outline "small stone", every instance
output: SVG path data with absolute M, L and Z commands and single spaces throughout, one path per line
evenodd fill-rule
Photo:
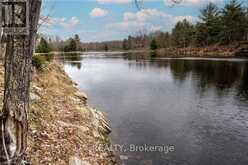
M 32 88 L 37 92 L 42 92 L 42 88 L 39 87 L 35 85 L 33 85 Z
M 75 93 L 75 97 L 76 96 L 81 99 L 86 100 L 88 99 L 87 95 L 85 93 L 81 92 L 79 92 L 79 91 Z
M 76 157 L 71 157 L 69 161 L 69 165 L 91 165 L 89 162 L 85 161 L 82 160 Z
M 128 160 L 128 156 L 122 155 L 120 155 L 120 160 Z
M 39 98 L 41 97 L 36 94 L 31 92 L 30 95 L 30 99 L 31 101 L 35 101 L 41 99 Z

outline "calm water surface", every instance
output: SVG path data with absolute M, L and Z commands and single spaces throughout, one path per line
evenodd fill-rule
M 133 165 L 225 165 L 248 165 L 248 61 L 240 59 L 183 59 L 153 59 L 131 58 L 127 56 L 117 55 L 112 55 L 107 57 L 103 55 L 91 53 L 65 59 L 65 70 L 78 84 L 80 89 L 88 94 L 89 98 L 89 104 L 106 113 L 113 129 L 112 138 L 113 143 L 118 144 L 123 144 L 127 150 L 120 153 L 126 160 L 122 160 L 122 164 Z M 139 146 L 144 146 L 145 144 L 149 146 L 175 146 L 175 151 L 167 154 L 163 152 L 128 152 L 130 143 Z

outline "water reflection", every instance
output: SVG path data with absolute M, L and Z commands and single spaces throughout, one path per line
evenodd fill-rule
M 69 53 L 67 54 L 62 54 L 57 56 L 56 60 L 62 63 L 65 63 L 72 66 L 72 67 L 76 67 L 79 71 L 81 69 L 82 65 L 83 56 L 81 54 L 75 53 Z
M 218 61 L 208 60 L 210 61 L 202 60 L 187 60 L 179 59 L 181 60 L 176 59 L 162 60 L 153 59 L 149 60 L 140 59 L 136 59 L 135 63 L 131 60 L 129 63 L 130 70 L 131 68 L 141 70 L 150 67 L 162 69 L 162 68 L 166 69 L 169 68 L 173 76 L 174 80 L 181 84 L 190 79 L 196 83 L 195 86 L 198 90 L 203 91 L 203 92 L 209 88 L 215 88 L 217 92 L 221 95 L 221 92 L 231 88 L 238 85 L 242 95 L 243 95 L 247 98 L 248 85 L 247 86 L 248 76 L 248 62 L 244 61 L 242 62 L 222 61 Z
M 78 69 L 79 71 L 81 69 L 82 65 L 82 63 L 77 61 L 76 62 L 70 61 L 71 62 L 65 62 L 67 65 L 69 63 L 69 65 Z
M 248 98 L 248 84 L 247 86 L 248 82 L 248 65 L 243 65 L 241 69 L 241 74 L 242 76 L 240 78 L 240 82 L 238 86 L 238 95 L 240 95 L 242 97 Z
M 94 55 L 84 55 L 73 60 L 65 58 L 65 70 L 79 86 L 81 90 L 86 92 L 89 96 L 90 104 L 95 106 L 107 114 L 113 128 L 112 139 L 114 143 L 122 144 L 127 146 L 131 144 L 140 145 L 175 145 L 175 152 L 167 154 L 163 154 L 156 152 L 126 152 L 118 154 L 128 156 L 128 160 L 124 160 L 121 162 L 129 165 L 146 164 L 164 165 L 168 164 L 177 165 L 208 165 L 212 164 L 239 165 L 245 165 L 248 161 L 248 151 L 247 147 L 248 143 L 248 62 L 245 60 L 212 60 L 178 59 L 159 59 L 153 58 L 139 54 L 135 56 L 128 54 L 121 56 Z M 79 63 L 85 67 L 80 68 L 75 63 Z

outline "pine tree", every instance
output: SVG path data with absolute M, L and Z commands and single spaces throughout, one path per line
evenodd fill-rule
M 104 45 L 104 50 L 107 51 L 109 50 L 109 48 L 107 44 Z
M 222 38 L 223 38 L 224 43 L 230 43 L 236 41 L 244 40 L 246 36 L 247 32 L 247 23 L 246 12 L 244 8 L 242 7 L 242 3 L 241 3 L 236 0 L 231 0 L 231 2 L 225 5 L 224 9 L 222 11 L 222 21 L 224 26 Z
M 186 47 L 190 45 L 193 41 L 194 37 L 194 32 L 195 30 L 194 25 L 189 22 L 185 19 L 183 21 L 179 21 L 175 26 L 172 31 L 172 38 L 175 46 L 180 47 Z
M 76 39 L 70 38 L 67 42 L 67 43 L 64 48 L 64 51 L 67 52 L 77 51 L 77 44 L 75 40 Z
M 156 50 L 158 48 L 157 43 L 155 39 L 153 39 L 150 44 L 150 49 L 152 50 Z
M 78 34 L 77 33 L 74 37 L 74 39 L 76 43 L 76 51 L 81 51 L 82 50 L 81 45 L 81 43 L 80 38 Z
M 40 42 L 36 49 L 36 53 L 49 53 L 51 50 L 51 48 L 46 40 L 42 37 L 41 36 Z
M 128 40 L 126 39 L 124 39 L 122 43 L 122 46 L 123 50 L 128 50 L 129 49 L 128 44 Z
M 201 22 L 196 25 L 197 33 L 197 43 L 198 43 L 203 46 L 208 45 L 215 43 L 216 43 L 221 40 L 220 39 L 221 31 L 223 30 L 223 26 L 221 22 L 220 12 L 218 8 L 215 4 L 211 3 L 209 3 L 206 7 L 201 10 L 200 13 L 201 13 L 199 17 L 201 21 Z

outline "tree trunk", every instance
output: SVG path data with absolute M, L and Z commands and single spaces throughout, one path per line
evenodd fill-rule
M 5 44 L 0 43 L 0 60 L 3 60 L 4 59 L 5 49 Z
M 40 11 L 41 4 L 41 0 L 29 0 L 29 14 L 30 12 L 29 21 L 30 26 L 29 34 L 24 36 L 14 36 L 8 35 L 5 39 L 6 43 L 5 64 L 5 83 L 4 100 L 3 109 L 1 117 L 0 151 L 1 153 L 0 164 L 15 165 L 25 164 L 24 162 L 27 145 L 28 124 L 27 117 L 27 112 L 29 105 L 29 92 L 31 77 L 32 57 L 34 46 L 38 23 Z

